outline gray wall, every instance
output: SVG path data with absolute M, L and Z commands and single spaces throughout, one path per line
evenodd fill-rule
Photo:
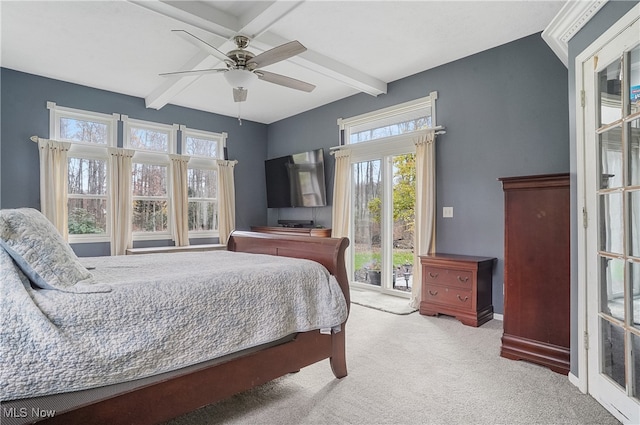
M 577 173 L 576 110 L 575 96 L 576 92 L 576 71 L 575 58 L 639 2 L 636 1 L 609 1 L 602 8 L 577 34 L 568 42 L 568 90 L 570 133 L 570 156 L 571 160 L 570 167 L 572 185 L 571 190 L 572 225 L 571 234 L 572 245 L 571 254 L 572 261 L 571 280 L 571 373 L 578 377 L 578 320 L 578 302 L 577 298 L 578 286 L 577 274 L 578 270 L 577 241 L 578 224 L 577 219 Z
M 338 144 L 337 119 L 350 117 L 428 95 L 432 91 L 438 91 L 437 110 L 437 124 L 445 126 L 447 133 L 437 139 L 437 252 L 498 257 L 498 262 L 494 270 L 493 303 L 496 313 L 503 313 L 503 240 L 504 235 L 503 192 L 497 177 L 569 172 L 569 129 L 567 93 L 567 69 L 541 38 L 540 33 L 498 47 L 389 84 L 388 93 L 375 98 L 364 94 L 356 95 L 269 125 L 268 130 L 268 156 L 274 157 L 314 148 L 328 148 Z M 329 226 L 331 213 L 329 207 L 317 211 L 320 224 Z M 286 218 L 307 218 L 309 212 L 303 209 L 288 209 Z M 442 218 L 442 206 L 454 207 L 454 218 Z M 328 177 L 329 189 L 333 184 L 333 157 L 329 157 Z M 270 212 L 269 219 L 272 225 L 276 217 Z
M 40 209 L 39 182 L 39 163 L 37 145 L 29 140 L 30 136 L 49 137 L 49 111 L 46 107 L 46 101 L 52 101 L 61 106 L 105 113 L 121 113 L 133 118 L 168 124 L 182 124 L 195 129 L 228 133 L 227 143 L 229 158 L 240 160 L 235 168 L 237 212 L 236 217 L 237 228 L 247 230 L 252 224 L 266 223 L 264 175 L 254 171 L 263 167 L 267 152 L 267 125 L 244 120 L 240 127 L 237 119 L 177 106 L 168 105 L 159 110 L 147 109 L 144 104 L 144 99 L 91 88 L 2 68 L 0 72 L 2 123 L 0 135 L 0 180 L 1 188 L 0 208 L 31 207 Z M 77 244 L 73 247 L 79 255 L 109 255 L 108 244 Z M 153 244 L 173 244 L 168 241 Z M 134 246 L 144 246 L 141 242 Z
M 39 207 L 38 159 L 36 146 L 28 140 L 31 135 L 48 136 L 48 112 L 45 101 L 51 100 L 62 106 L 107 113 L 118 112 L 136 118 L 165 123 L 178 123 L 205 130 L 228 132 L 229 157 L 240 161 L 236 168 L 237 227 L 243 230 L 254 224 L 273 224 L 279 219 L 314 219 L 318 225 L 331 226 L 331 207 L 267 210 L 263 173 L 253 172 L 262 168 L 264 159 L 319 148 L 327 149 L 338 144 L 337 119 L 349 117 L 426 96 L 432 91 L 438 91 L 437 112 L 438 124 L 446 126 L 447 134 L 437 138 L 437 251 L 498 257 L 494 273 L 494 310 L 501 314 L 503 310 L 503 193 L 497 177 L 563 172 L 569 171 L 569 125 L 567 113 L 567 70 L 537 34 L 389 84 L 388 94 L 377 97 L 359 94 L 266 126 L 246 121 L 242 127 L 232 118 L 169 105 L 157 111 L 144 108 L 144 99 L 99 90 L 13 71 L 2 68 L 1 194 L 0 207 L 7 208 L 24 206 Z M 80 255 L 100 255 L 108 253 L 107 247 L 99 245 L 74 246 Z M 334 159 L 326 154 L 328 199 L 332 197 Z M 454 207 L 454 218 L 443 219 L 440 212 L 443 206 Z

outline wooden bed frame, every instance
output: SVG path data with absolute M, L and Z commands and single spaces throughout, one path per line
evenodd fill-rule
M 345 321 L 340 332 L 329 335 L 314 331 L 297 334 L 293 340 L 241 356 L 220 364 L 206 367 L 88 404 L 68 411 L 58 412 L 53 417 L 37 423 L 52 424 L 154 424 L 168 420 L 260 385 L 288 373 L 294 372 L 328 357 L 335 377 L 341 378 L 347 375 L 345 352 Z M 349 290 L 344 258 L 345 250 L 349 243 L 347 238 L 321 238 L 234 231 L 227 244 L 228 250 L 309 259 L 322 263 L 339 283 L 349 307 L 350 301 Z

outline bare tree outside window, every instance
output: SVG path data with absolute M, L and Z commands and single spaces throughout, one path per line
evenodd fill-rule
M 218 229 L 217 196 L 217 171 L 212 169 L 206 169 L 188 168 L 188 194 L 189 200 L 188 215 L 189 231 L 209 231 Z
M 132 167 L 133 223 L 133 232 L 164 232 L 168 230 L 168 207 L 167 184 L 167 166 L 163 165 L 140 163 L 134 163 Z

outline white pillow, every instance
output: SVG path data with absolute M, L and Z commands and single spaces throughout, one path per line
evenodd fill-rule
M 26 276 L 31 280 L 32 284 L 42 289 L 51 289 L 66 292 L 82 293 L 107 292 L 112 289 L 107 285 L 96 284 L 91 273 L 82 265 L 69 245 L 49 220 L 36 209 L 27 208 L 0 210 L 0 245 L 6 250 Z

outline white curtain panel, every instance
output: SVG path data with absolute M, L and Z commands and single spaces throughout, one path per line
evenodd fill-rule
M 416 149 L 416 194 L 415 219 L 413 273 L 413 283 L 410 304 L 413 308 L 418 308 L 421 300 L 421 269 L 419 256 L 431 253 L 435 251 L 435 176 L 435 132 L 430 132 L 415 139 Z
M 347 149 L 342 149 L 335 152 L 335 169 L 333 193 L 332 220 L 332 237 L 349 237 L 351 194 L 351 150 Z
M 219 222 L 218 226 L 219 236 L 219 243 L 226 244 L 231 233 L 235 228 L 235 197 L 234 168 L 237 163 L 235 160 L 218 160 L 218 183 Z
M 68 240 L 68 220 L 67 189 L 68 170 L 67 153 L 71 145 L 70 143 L 38 138 L 39 155 L 40 161 L 40 184 L 41 212 L 54 224 L 65 240 Z
M 132 247 L 132 212 L 133 208 L 132 203 L 131 185 L 132 175 L 132 158 L 135 152 L 133 149 L 109 148 L 109 177 L 112 183 L 109 187 L 111 203 L 110 223 L 111 235 L 111 255 L 125 255 L 127 249 Z
M 171 171 L 172 181 L 172 199 L 171 201 L 173 238 L 176 246 L 189 246 L 188 203 L 188 163 L 191 157 L 175 154 L 169 155 L 172 165 Z

